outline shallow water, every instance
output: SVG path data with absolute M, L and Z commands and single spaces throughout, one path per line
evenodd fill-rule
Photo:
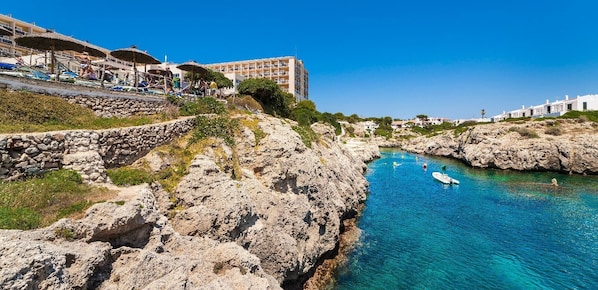
M 399 151 L 382 151 L 382 158 L 370 163 L 367 178 L 370 183 L 370 193 L 358 226 L 364 231 L 346 266 L 337 271 L 335 289 L 598 289 L 598 177 L 493 170 L 473 169 L 449 159 L 419 156 Z M 432 178 L 432 171 L 442 171 L 443 164 L 450 176 L 459 180 L 461 185 L 444 185 Z M 559 181 L 558 189 L 549 184 L 554 176 Z M 422 167 L 425 162 L 428 166 L 426 171 Z

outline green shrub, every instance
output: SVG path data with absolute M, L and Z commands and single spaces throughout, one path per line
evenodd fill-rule
M 562 134 L 562 130 L 558 127 L 550 127 L 546 129 L 544 133 L 550 135 L 558 136 Z
M 201 98 L 198 98 L 197 102 L 198 106 L 199 113 L 202 114 L 223 114 L 223 113 L 227 112 L 227 110 L 224 104 L 220 101 L 214 98 L 210 97 L 205 97 Z
M 306 147 L 311 148 L 311 144 L 318 139 L 318 136 L 313 130 L 310 126 L 292 126 L 292 129 L 299 134 L 302 140 Z
M 141 184 L 146 183 L 151 183 L 153 179 L 151 173 L 145 170 L 136 168 L 124 167 L 120 167 L 122 168 L 110 169 L 107 170 L 107 174 L 108 176 L 114 184 L 122 186 L 128 186 Z
M 234 146 L 235 142 L 234 139 L 234 135 L 239 126 L 239 121 L 235 119 L 231 119 L 225 116 L 221 116 L 213 118 L 208 117 L 204 116 L 197 116 L 195 120 L 196 125 L 191 139 L 191 143 L 211 137 L 221 138 L 230 146 Z
M 528 138 L 537 138 L 539 137 L 537 133 L 531 129 L 519 127 L 510 127 L 509 130 L 511 132 L 517 132 L 521 137 Z

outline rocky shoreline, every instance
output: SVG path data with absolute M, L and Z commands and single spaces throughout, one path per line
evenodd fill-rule
M 421 137 L 415 138 L 401 144 L 402 149 L 414 153 L 450 157 L 461 161 L 473 167 L 484 168 L 507 169 L 523 171 L 547 171 L 571 174 L 598 175 L 598 127 L 597 123 L 580 120 L 570 120 L 560 119 L 556 120 L 535 121 L 516 123 L 495 123 L 471 127 L 460 133 L 449 131 L 430 137 Z
M 336 140 L 332 127 L 318 124 L 311 127 L 321 136 L 309 149 L 292 129 L 292 122 L 258 114 L 243 117 L 256 121 L 263 135 L 259 140 L 252 129 L 244 127 L 233 149 L 217 139 L 194 159 L 186 175 L 173 193 L 168 193 L 157 184 L 114 189 L 120 192 L 115 199 L 92 206 L 82 219 L 63 219 L 46 228 L 30 231 L 0 230 L 0 288 L 23 289 L 272 289 L 302 287 L 309 276 L 327 267 L 324 259 L 335 255 L 341 247 L 339 242 L 347 237 L 348 221 L 355 218 L 367 195 L 366 162 L 379 157 L 378 146 L 365 143 L 346 146 Z M 149 154 L 141 160 L 157 168 L 168 165 L 168 156 L 163 154 Z

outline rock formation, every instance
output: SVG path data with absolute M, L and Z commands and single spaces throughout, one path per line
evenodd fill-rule
M 576 120 L 559 120 L 536 121 L 517 123 L 496 123 L 471 127 L 459 134 L 450 131 L 431 137 L 419 137 L 408 141 L 403 144 L 402 148 L 411 152 L 449 157 L 458 159 L 474 167 L 522 170 L 553 171 L 557 172 L 583 174 L 598 174 L 598 128 L 595 123 Z
M 309 149 L 291 127 L 292 122 L 261 115 L 248 115 L 240 118 L 256 118 L 261 135 L 244 126 L 234 148 L 216 140 L 194 159 L 174 193 L 169 194 L 156 184 L 124 188 L 115 200 L 97 204 L 88 209 L 83 219 L 63 219 L 49 227 L 31 231 L 0 230 L 0 288 L 21 289 L 275 289 L 300 283 L 313 272 L 321 259 L 334 252 L 338 245 L 343 220 L 354 216 L 366 197 L 367 183 L 363 175 L 367 161 L 380 155 L 376 146 L 361 146 L 367 150 L 355 151 L 335 140 L 332 126 L 313 125 L 320 137 Z M 149 154 L 146 164 L 156 170 L 162 167 L 158 154 Z

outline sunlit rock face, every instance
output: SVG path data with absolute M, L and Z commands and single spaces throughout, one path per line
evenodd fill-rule
M 120 192 L 115 199 L 92 206 L 81 219 L 63 219 L 46 228 L 29 231 L 0 230 L 0 288 L 5 289 L 280 289 L 281 285 L 295 283 L 311 273 L 320 259 L 332 253 L 338 245 L 343 220 L 354 217 L 366 197 L 368 184 L 363 175 L 366 168 L 364 161 L 380 156 L 377 146 L 365 144 L 348 146 L 336 140 L 332 126 L 315 125 L 311 128 L 320 136 L 309 148 L 292 128 L 294 122 L 261 115 L 248 115 L 257 120 L 257 128 L 242 127 L 234 148 L 217 141 L 195 157 L 174 192 L 169 194 L 156 183 L 123 188 L 110 187 Z M 152 170 L 158 170 L 170 165 L 170 158 L 161 154 L 149 154 L 141 160 Z
M 592 122 L 584 122 L 576 120 L 550 120 L 520 123 L 498 123 L 474 126 L 459 134 L 455 134 L 451 131 L 431 137 L 419 137 L 406 142 L 402 145 L 403 149 L 417 153 L 444 156 L 459 159 L 474 167 L 522 170 L 550 171 L 583 174 L 598 174 L 598 126 Z

